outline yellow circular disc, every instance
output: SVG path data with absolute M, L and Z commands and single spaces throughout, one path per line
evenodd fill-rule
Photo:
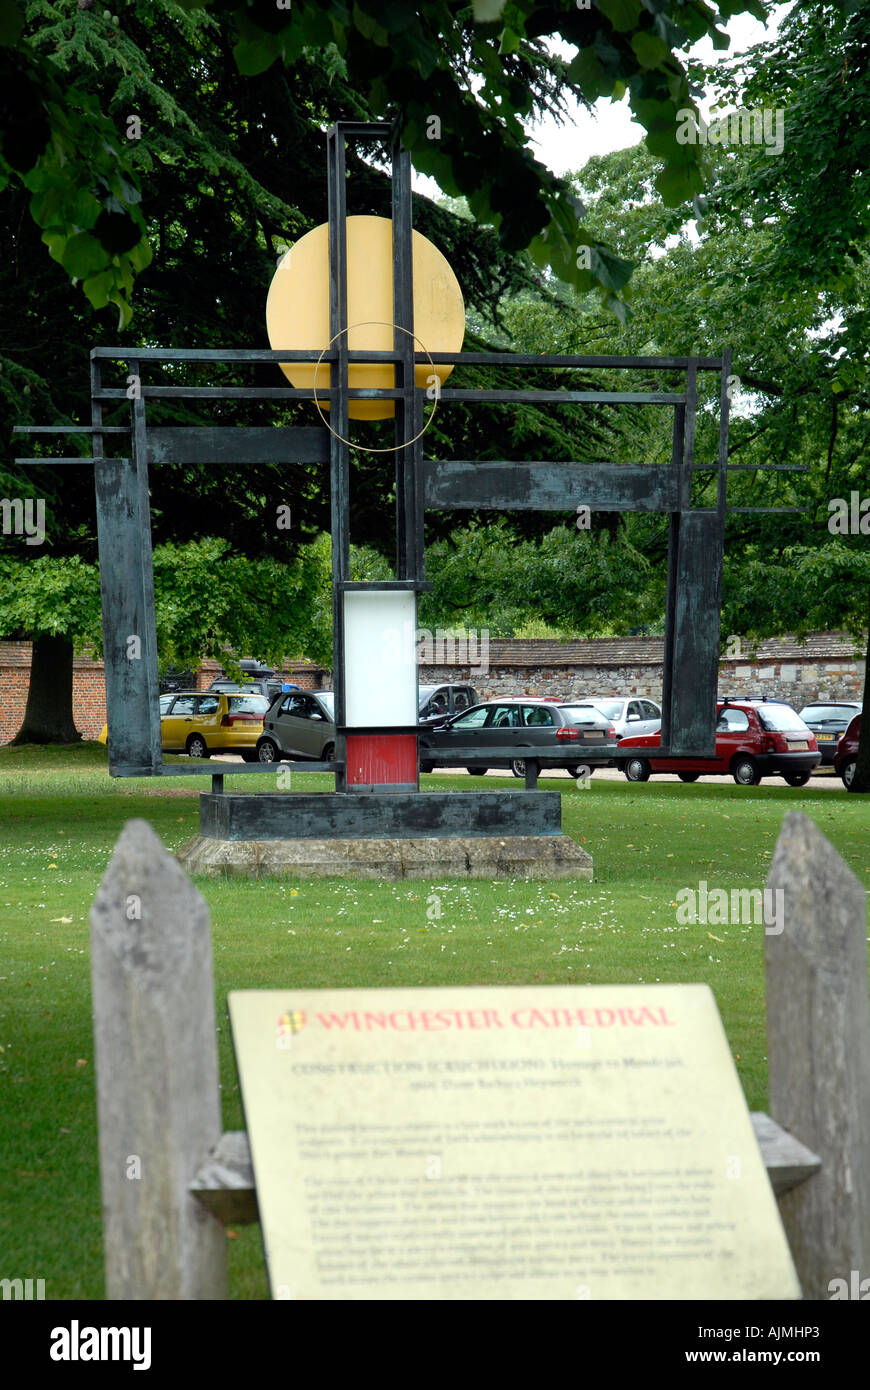
M 267 332 L 272 350 L 312 350 L 312 362 L 279 364 L 295 388 L 314 387 L 315 361 L 330 342 L 328 224 L 322 224 L 301 238 L 281 259 L 270 286 L 266 307 Z M 382 351 L 393 349 L 392 221 L 376 216 L 353 216 L 346 218 L 348 282 L 347 321 L 352 326 L 347 335 L 348 349 Z M 456 277 L 443 254 L 425 237 L 412 230 L 414 334 L 429 353 L 460 351 L 465 324 L 463 297 Z M 349 366 L 350 388 L 393 387 L 396 379 L 392 365 L 358 363 Z M 394 416 L 396 403 L 390 401 L 350 401 L 349 414 L 352 419 L 379 419 Z M 433 369 L 427 362 L 415 366 L 415 385 L 426 389 Z M 322 363 L 316 374 L 318 397 L 330 387 L 330 366 Z M 442 383 L 451 372 L 451 365 L 436 363 L 435 370 Z M 329 409 L 328 400 L 320 399 L 321 408 Z

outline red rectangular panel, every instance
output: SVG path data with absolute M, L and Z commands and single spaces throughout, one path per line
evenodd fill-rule
M 417 740 L 415 735 L 363 735 L 347 737 L 347 785 L 383 785 L 417 783 Z

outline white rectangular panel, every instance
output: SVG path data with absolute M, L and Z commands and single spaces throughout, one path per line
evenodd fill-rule
M 416 725 L 418 708 L 418 673 L 416 647 L 416 594 L 412 591 L 374 589 L 369 591 L 350 591 L 344 593 L 345 699 L 347 726 Z

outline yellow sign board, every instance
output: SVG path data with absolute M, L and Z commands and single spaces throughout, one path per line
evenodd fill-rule
M 705 985 L 244 991 L 228 998 L 273 1297 L 304 1300 L 621 1299 L 780 1299 L 801 1297 L 790 1253 L 713 996 Z
M 281 259 L 270 286 L 266 308 L 267 332 L 273 350 L 312 350 L 312 364 L 282 364 L 282 369 L 296 388 L 314 387 L 320 394 L 330 387 L 329 364 L 316 365 L 318 356 L 330 344 L 328 224 L 322 224 L 301 238 Z M 394 344 L 392 221 L 377 216 L 352 216 L 347 218 L 347 345 L 350 350 L 392 351 Z M 426 237 L 412 231 L 414 350 L 418 352 L 457 352 L 461 350 L 465 326 L 464 303 L 458 281 L 445 257 Z M 360 363 L 349 366 L 350 388 L 395 387 L 393 366 Z M 380 419 L 394 416 L 395 404 L 391 401 L 351 401 L 348 415 L 356 419 Z M 415 368 L 416 386 L 436 391 L 453 369 L 450 365 L 422 363 Z M 329 409 L 329 399 L 320 399 L 320 409 Z M 433 374 L 439 378 L 437 384 L 428 380 Z

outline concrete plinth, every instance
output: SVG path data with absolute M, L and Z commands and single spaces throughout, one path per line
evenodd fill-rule
M 449 878 L 593 878 L 592 857 L 565 834 L 537 835 L 365 839 L 355 838 L 240 840 L 219 839 L 199 834 L 177 851 L 177 858 L 188 873 L 212 877 L 227 876 L 273 877 L 294 876 L 308 878 L 341 877 L 379 880 Z
M 561 831 L 561 797 L 558 791 L 499 790 L 478 792 L 398 791 L 390 793 L 353 791 L 325 794 L 272 794 L 200 793 L 200 830 L 203 835 L 222 840 L 248 842 L 314 840 L 332 842 L 355 840 L 446 838 L 452 842 L 479 837 L 497 839 L 559 835 Z

